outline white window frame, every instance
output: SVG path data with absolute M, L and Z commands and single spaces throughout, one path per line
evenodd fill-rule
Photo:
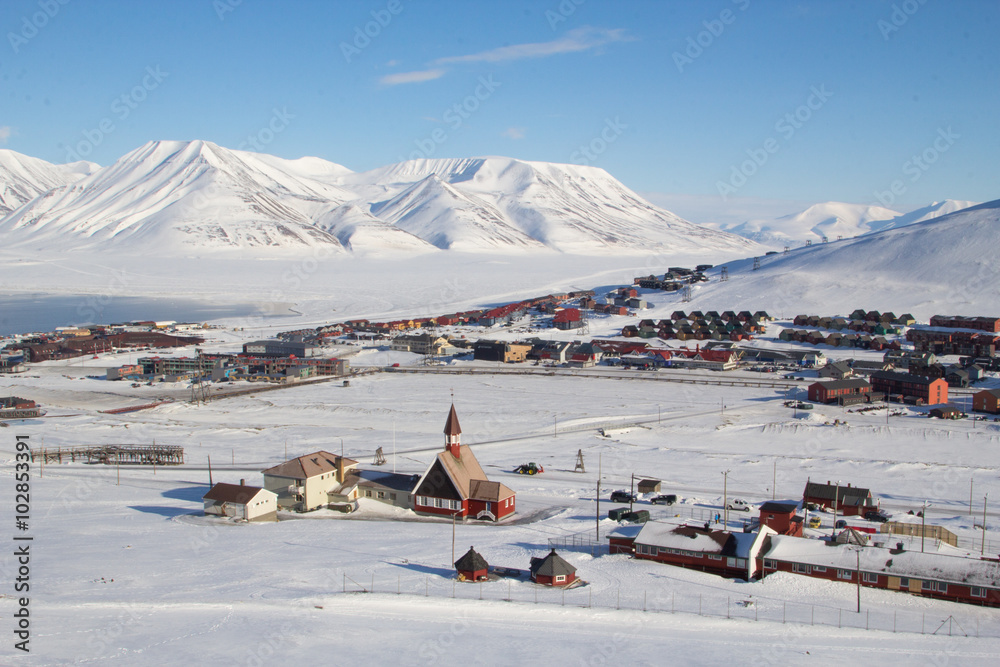
M 877 584 L 878 582 L 878 573 L 862 572 L 862 583 Z
M 778 567 L 777 561 L 773 559 L 764 559 L 764 568 L 769 569 L 776 570 Z
M 838 569 L 837 575 L 839 579 L 851 580 L 853 572 L 851 570 L 843 569 Z

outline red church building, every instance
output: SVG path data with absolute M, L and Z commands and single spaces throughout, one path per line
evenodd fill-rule
M 443 430 L 446 437 L 444 450 L 438 453 L 434 461 L 418 482 L 414 495 L 414 510 L 419 513 L 461 518 L 469 517 L 497 521 L 505 518 L 515 513 L 515 494 L 511 489 L 498 482 L 489 481 L 469 446 L 460 444 L 461 429 L 455 409 L 453 404 Z

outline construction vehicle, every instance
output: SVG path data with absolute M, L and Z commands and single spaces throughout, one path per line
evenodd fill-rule
M 531 475 L 538 474 L 544 472 L 544 467 L 537 465 L 534 461 L 529 463 L 520 465 L 516 468 L 515 472 L 519 474 L 524 474 Z

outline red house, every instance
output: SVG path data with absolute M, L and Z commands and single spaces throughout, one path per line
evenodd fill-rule
M 557 554 L 554 548 L 545 558 L 532 557 L 530 563 L 530 574 L 532 581 L 539 584 L 551 586 L 567 586 L 576 580 L 576 568 Z
M 879 509 L 869 489 L 858 487 L 854 487 L 849 483 L 845 486 L 828 482 L 824 484 L 807 481 L 803 496 L 803 504 L 813 503 L 828 510 L 836 509 L 841 516 L 863 516 L 867 512 Z
M 927 405 L 946 404 L 948 400 L 948 386 L 946 381 L 941 378 L 933 379 L 912 374 L 887 371 L 874 372 L 870 377 L 873 390 L 884 394 L 892 399 L 896 399 L 900 397 L 904 400 L 919 401 Z
M 455 409 L 452 405 L 444 430 L 446 436 L 445 449 L 440 452 L 418 483 L 414 495 L 414 510 L 420 513 L 462 518 L 469 516 L 479 519 L 497 521 L 515 513 L 515 493 L 502 483 L 489 481 L 469 446 L 459 444 L 461 430 Z
M 770 528 L 780 535 L 785 535 L 801 537 L 803 532 L 803 518 L 796 515 L 798 502 L 783 502 L 769 501 L 760 506 L 759 524 Z

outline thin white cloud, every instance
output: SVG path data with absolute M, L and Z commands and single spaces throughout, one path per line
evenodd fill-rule
M 0 126 L 0 144 L 5 144 L 10 137 L 12 133 L 12 128 L 9 126 Z
M 525 138 L 525 132 L 524 128 L 515 127 L 511 127 L 506 129 L 503 133 L 503 135 L 509 138 L 517 140 Z
M 500 62 L 531 58 L 537 58 L 569 53 L 588 51 L 613 42 L 632 41 L 630 37 L 626 36 L 624 29 L 601 29 L 589 27 L 582 27 L 570 31 L 564 36 L 553 41 L 510 45 L 472 54 L 437 59 L 431 64 L 438 65 L 478 62 Z
M 406 72 L 387 75 L 380 78 L 379 82 L 384 85 L 395 85 L 411 83 L 419 83 L 433 80 L 439 78 L 444 75 L 445 70 L 441 69 L 430 69 L 426 70 Z

